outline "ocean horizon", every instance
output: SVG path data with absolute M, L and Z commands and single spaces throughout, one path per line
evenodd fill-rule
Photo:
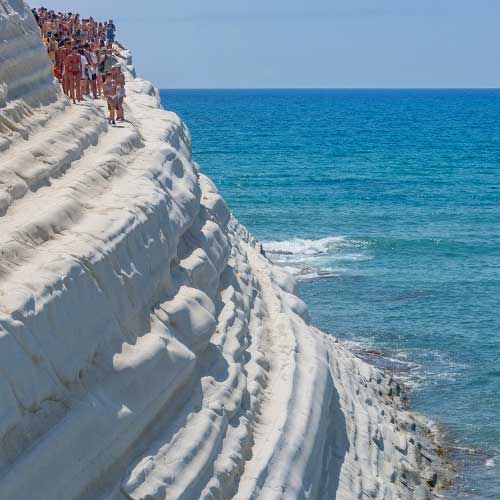
M 500 91 L 498 87 L 240 87 L 196 87 L 164 88 L 159 89 L 163 92 L 179 91 L 177 92 L 190 91 L 237 91 L 306 91 L 304 92 L 313 91 L 373 91 L 377 92 L 390 91 L 471 91 Z
M 164 107 L 179 114 L 192 132 L 194 158 L 217 185 L 236 217 L 262 242 L 269 257 L 298 278 L 298 293 L 310 308 L 314 324 L 341 339 L 370 361 L 393 370 L 412 390 L 412 407 L 444 427 L 453 458 L 458 466 L 458 481 L 448 493 L 449 498 L 472 499 L 500 498 L 500 431 L 497 424 L 500 408 L 500 328 L 498 291 L 500 287 L 500 184 L 500 124 L 497 117 L 500 100 L 500 89 L 288 89 L 162 89 L 161 96 Z

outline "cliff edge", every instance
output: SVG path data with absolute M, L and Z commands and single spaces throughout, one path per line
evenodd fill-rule
M 175 114 L 162 110 L 157 92 L 150 83 L 134 76 L 130 55 L 124 50 L 122 67 L 127 76 L 127 115 L 130 122 L 113 128 L 107 125 L 102 104 L 89 101 L 71 106 L 54 81 L 35 21 L 23 0 L 0 0 L 0 499 L 8 500 L 260 498 L 341 499 L 412 499 L 432 497 L 441 483 L 443 466 L 424 420 L 405 410 L 401 387 L 388 375 L 361 361 L 334 339 L 312 327 L 305 304 L 295 296 L 293 279 L 266 259 L 256 241 L 231 214 L 216 188 L 192 159 L 189 131 Z

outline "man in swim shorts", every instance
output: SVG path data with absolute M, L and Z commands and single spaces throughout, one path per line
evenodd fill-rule
M 111 21 L 110 19 L 106 25 L 106 36 L 107 40 L 112 41 L 114 41 L 115 37 L 116 28 L 112 20 Z
M 97 97 L 97 83 L 98 61 L 99 59 L 96 53 L 94 45 L 93 44 L 89 46 L 86 55 L 88 62 L 87 70 L 88 86 L 91 87 L 87 89 L 87 92 L 91 91 L 95 100 Z
M 80 99 L 82 99 L 84 94 L 87 93 L 87 77 L 88 61 L 83 48 L 78 50 L 78 52 L 80 55 L 82 67 L 80 87 Z

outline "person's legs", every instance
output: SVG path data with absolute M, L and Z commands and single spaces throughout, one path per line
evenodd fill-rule
M 72 74 L 73 78 L 73 82 L 74 94 L 76 100 L 80 101 L 81 99 L 80 91 L 81 87 L 81 78 L 79 73 L 75 74 L 75 73 Z
M 100 96 L 102 92 L 103 82 L 102 77 L 100 73 L 98 73 L 97 76 L 96 84 L 97 90 L 97 94 L 100 98 Z
M 117 120 L 124 120 L 123 97 L 119 97 L 117 101 L 116 112 L 117 110 Z
M 89 81 L 90 89 L 92 93 L 94 99 L 97 99 L 97 84 L 96 75 L 92 75 L 94 76 L 91 76 L 91 80 Z
M 69 94 L 70 99 L 72 99 L 74 104 L 75 102 L 76 104 L 75 87 L 75 79 L 74 75 L 70 72 L 67 72 L 66 77 L 67 75 L 67 82 Z
M 82 96 L 82 76 L 81 72 L 79 73 L 74 75 L 75 77 L 75 84 L 77 99 L 80 103 Z
M 80 103 L 81 99 L 81 78 L 80 74 L 75 74 L 73 75 L 74 81 L 74 85 L 76 98 Z
M 63 75 L 63 92 L 68 96 L 70 96 L 70 75 L 68 71 L 65 71 Z
M 101 91 L 104 98 L 104 87 L 106 80 L 106 75 L 107 74 L 103 73 L 101 75 Z
M 82 99 L 84 94 L 86 93 L 86 79 L 82 78 L 80 81 L 80 99 Z
M 109 119 L 112 122 L 116 121 L 115 120 L 116 100 L 115 99 L 108 98 L 108 103 L 110 112 Z

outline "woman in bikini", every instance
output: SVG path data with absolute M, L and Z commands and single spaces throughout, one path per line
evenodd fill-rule
M 69 79 L 66 73 L 65 68 L 65 61 L 67 57 L 71 54 L 71 48 L 70 43 L 66 40 L 63 41 L 63 45 L 58 48 L 56 55 L 56 62 L 58 66 L 58 71 L 61 77 L 62 84 L 64 93 L 69 96 Z
M 117 88 L 117 98 L 116 111 L 118 121 L 124 121 L 124 111 L 123 107 L 124 99 L 126 95 L 125 88 L 125 75 L 121 72 L 121 68 L 120 64 L 115 64 L 112 68 L 112 79 L 116 82 Z
M 75 47 L 73 47 L 70 55 L 67 56 L 65 60 L 65 75 L 67 75 L 68 81 L 68 85 L 71 98 L 76 105 L 76 99 L 81 100 L 80 93 L 80 83 L 82 72 L 82 60 L 80 55 Z
M 111 72 L 108 72 L 106 76 L 106 80 L 103 87 L 103 92 L 107 100 L 108 105 L 110 113 L 107 123 L 115 125 L 115 116 L 117 105 L 118 98 L 117 93 L 118 89 L 116 83 L 114 79 L 112 79 Z

